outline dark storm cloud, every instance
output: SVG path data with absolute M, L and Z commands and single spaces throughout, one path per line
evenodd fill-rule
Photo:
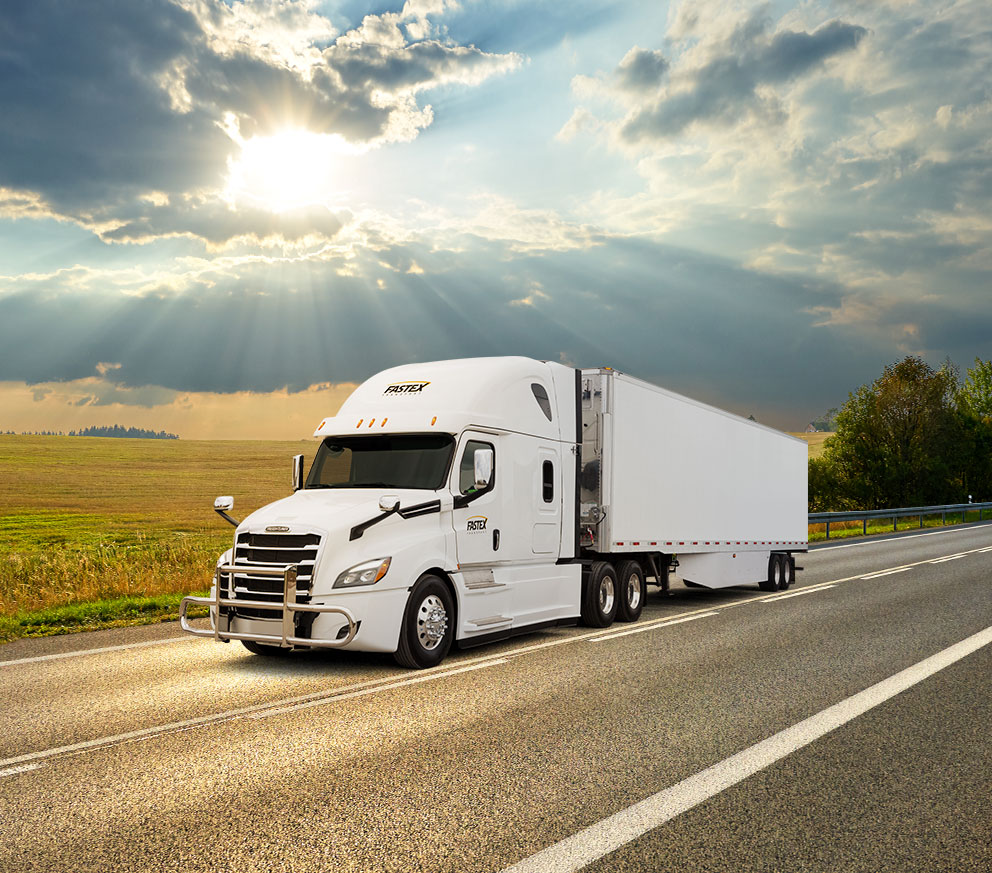
M 478 239 L 459 254 L 432 251 L 430 246 L 402 246 L 361 258 L 369 278 L 341 277 L 327 264 L 245 265 L 207 276 L 196 292 L 110 299 L 104 294 L 60 294 L 38 288 L 0 298 L 0 380 L 43 382 L 91 377 L 101 361 L 121 363 L 120 369 L 105 369 L 105 380 L 130 385 L 155 385 L 178 391 L 300 390 L 314 383 L 360 380 L 384 367 L 405 362 L 467 356 L 518 354 L 556 360 L 562 355 L 582 366 L 610 365 L 745 413 L 775 403 L 811 406 L 810 414 L 839 400 L 831 385 L 857 386 L 889 358 L 838 329 L 814 327 L 813 307 L 835 308 L 842 292 L 825 284 L 772 277 L 708 257 L 644 242 L 615 239 L 588 250 L 509 257 L 504 245 Z M 377 263 L 423 264 L 426 274 L 398 273 Z
M 364 143 L 388 137 L 411 138 L 430 121 L 413 99 L 420 90 L 451 82 L 472 82 L 515 65 L 520 59 L 433 40 L 408 43 L 400 33 L 397 14 L 381 25 L 396 36 L 386 45 L 369 44 L 361 34 L 346 34 L 311 58 L 308 74 L 280 60 L 269 50 L 265 32 L 254 33 L 258 42 L 236 36 L 231 12 L 220 0 L 206 0 L 188 9 L 167 0 L 102 0 L 90 3 L 65 3 L 58 0 L 10 0 L 0 6 L 0 189 L 37 192 L 54 213 L 91 225 L 112 225 L 122 212 L 133 211 L 136 196 L 155 190 L 172 196 L 178 221 L 180 197 L 203 190 L 217 191 L 224 183 L 228 159 L 238 148 L 223 127 L 233 116 L 243 137 L 269 133 L 290 124 Z M 158 220 L 149 210 L 146 225 Z
M 828 22 L 811 33 L 784 30 L 769 35 L 767 21 L 752 17 L 737 28 L 721 50 L 700 67 L 680 73 L 678 89 L 674 86 L 654 102 L 635 111 L 622 127 L 621 136 L 629 142 L 675 137 L 696 121 L 729 125 L 738 121 L 748 113 L 761 109 L 774 112 L 776 107 L 766 105 L 757 90 L 762 86 L 784 83 L 810 72 L 832 56 L 854 49 L 867 33 L 866 28 L 838 21 Z

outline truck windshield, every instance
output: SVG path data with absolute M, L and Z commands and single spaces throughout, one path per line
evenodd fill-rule
M 396 488 L 437 490 L 445 483 L 454 446 L 453 436 L 440 434 L 409 435 L 382 435 L 327 437 L 319 447 L 305 485 L 306 489 L 329 488 Z

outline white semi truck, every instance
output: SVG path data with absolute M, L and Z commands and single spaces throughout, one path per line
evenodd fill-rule
M 807 448 L 798 439 L 606 368 L 581 370 L 519 357 L 443 361 L 396 367 L 373 376 L 357 388 L 335 416 L 322 420 L 313 435 L 321 439 L 306 478 L 301 454 L 293 459 L 294 494 L 261 508 L 239 523 L 227 515 L 234 501 L 220 497 L 214 507 L 236 526 L 233 548 L 220 557 L 210 597 L 185 597 L 180 611 L 183 630 L 224 641 L 239 640 L 255 654 L 281 655 L 295 648 L 325 647 L 392 653 L 401 665 L 421 669 L 438 664 L 453 646 L 466 647 L 552 626 L 578 623 L 605 628 L 615 620 L 637 621 L 645 600 L 647 578 L 667 591 L 671 567 L 687 584 L 715 588 L 757 583 L 764 590 L 786 589 L 795 579 L 795 554 L 807 550 Z M 187 607 L 209 603 L 211 629 L 193 627 L 186 618 Z

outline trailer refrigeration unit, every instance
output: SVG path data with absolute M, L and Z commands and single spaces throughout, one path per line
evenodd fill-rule
M 234 501 L 220 497 L 214 507 L 237 527 L 233 546 L 219 561 L 210 597 L 185 597 L 181 611 L 183 630 L 224 641 L 241 640 L 253 653 L 274 655 L 314 646 L 393 653 L 400 664 L 421 669 L 439 663 L 453 644 L 465 647 L 578 620 L 595 627 L 638 620 L 650 580 L 667 591 L 671 567 L 687 584 L 715 588 L 757 583 L 763 590 L 785 589 L 795 580 L 795 554 L 807 549 L 805 442 L 608 369 L 576 370 L 557 364 L 516 357 L 455 360 L 396 367 L 369 378 L 349 397 L 337 415 L 319 422 L 317 453 L 304 479 L 302 455 L 293 459 L 294 494 L 257 510 L 239 523 L 227 515 Z M 185 613 L 191 604 L 210 604 L 211 629 L 191 627 Z

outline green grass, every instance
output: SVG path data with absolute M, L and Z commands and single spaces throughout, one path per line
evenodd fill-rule
M 290 457 L 300 451 L 312 455 L 313 442 L 185 441 L 64 437 L 0 436 L 0 640 L 175 618 L 181 596 L 208 588 L 217 556 L 231 545 L 233 529 L 211 510 L 217 494 L 234 494 L 236 518 L 290 493 Z
M 809 458 L 818 458 L 823 454 L 825 446 L 825 442 L 835 434 L 828 432 L 818 432 L 816 433 L 791 433 L 791 435 L 807 442 Z
M 945 525 L 940 515 L 924 516 L 922 529 L 932 529 L 979 521 L 979 510 L 949 514 Z M 865 536 L 861 520 L 851 522 L 831 522 L 830 540 Z M 867 527 L 867 536 L 893 533 L 893 523 L 890 518 L 880 520 L 869 520 Z M 918 515 L 898 518 L 898 531 L 905 531 L 913 529 L 920 529 L 920 520 Z M 809 525 L 809 542 L 826 541 L 826 524 Z M 990 519 L 990 512 L 984 512 L 982 521 Z

